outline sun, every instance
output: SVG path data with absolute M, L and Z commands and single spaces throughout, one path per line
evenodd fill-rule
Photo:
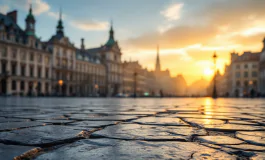
M 204 74 L 205 76 L 209 76 L 213 75 L 213 70 L 209 68 L 205 68 L 204 70 Z

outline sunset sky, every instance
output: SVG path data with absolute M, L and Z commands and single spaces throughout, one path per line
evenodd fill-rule
M 139 60 L 141 64 L 151 70 L 154 69 L 157 43 L 161 49 L 160 53 L 162 69 L 170 69 L 172 76 L 182 73 L 189 84 L 203 76 L 205 78 L 209 80 L 212 75 L 213 64 L 212 57 L 214 51 L 218 54 L 217 67 L 223 72 L 224 64 L 229 63 L 230 53 L 234 50 L 240 53 L 244 51 L 260 51 L 262 47 L 262 41 L 265 35 L 265 0 L 74 0 L 32 0 L 33 6 L 33 12 L 37 18 L 36 28 L 37 36 L 42 37 L 42 40 L 48 40 L 54 34 L 57 23 L 59 7 L 62 7 L 65 33 L 76 46 L 80 46 L 80 38 L 85 37 L 86 48 L 96 47 L 106 42 L 108 37 L 109 23 L 112 18 L 115 31 L 115 37 L 118 41 L 123 53 L 123 60 Z M 10 10 L 17 9 L 19 13 L 18 22 L 22 28 L 25 26 L 24 20 L 28 10 L 30 0 L 0 0 L 0 12 L 5 13 Z

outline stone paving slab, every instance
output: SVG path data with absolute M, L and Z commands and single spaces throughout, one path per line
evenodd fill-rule
M 138 116 L 124 115 L 105 115 L 89 114 L 85 114 L 87 115 L 81 114 L 76 114 L 72 115 L 68 118 L 75 120 L 83 120 L 100 121 L 121 121 L 130 120 L 138 118 Z
M 265 131 L 254 131 L 250 132 L 236 132 L 236 134 L 235 134 L 237 138 L 239 138 L 249 143 L 259 145 L 265 146 Z
M 8 122 L 0 123 L 0 131 L 14 130 L 22 128 L 26 128 L 30 127 L 39 126 L 45 125 L 45 123 L 33 121 L 27 121 L 23 122 Z
M 81 140 L 72 144 L 65 146 L 51 152 L 44 153 L 36 158 L 36 160 L 52 160 L 56 159 L 73 160 L 86 159 L 111 160 L 117 160 L 138 159 L 136 160 L 149 159 L 157 160 L 166 159 L 217 159 L 215 160 L 222 159 L 235 160 L 236 158 L 224 152 L 219 151 L 206 147 L 194 143 L 186 142 L 166 142 L 168 143 L 160 142 L 131 141 L 126 141 L 106 139 L 101 139 L 99 140 Z
M 18 122 L 25 121 L 29 121 L 29 119 L 24 119 L 14 118 L 10 118 L 0 117 L 0 123 L 9 122 Z
M 150 125 L 128 124 L 116 124 L 118 125 L 106 127 L 102 130 L 92 133 L 92 136 L 99 137 L 103 137 L 120 139 L 135 140 L 161 140 L 159 141 L 166 140 L 187 141 L 195 135 L 206 135 L 206 131 L 202 129 L 198 129 L 190 127 L 178 126 L 180 127 L 174 126 L 160 126 Z
M 210 143 L 220 145 L 235 145 L 244 143 L 245 142 L 238 139 L 229 137 L 230 136 L 198 136 L 197 139 L 202 142 Z
M 0 143 L 0 159 L 3 160 L 11 160 L 15 157 L 21 155 L 26 152 L 33 149 L 35 148 L 31 146 L 27 146 L 11 145 L 7 145 Z
M 100 128 L 105 126 L 117 124 L 119 122 L 117 121 L 82 121 L 78 122 L 70 123 L 69 126 L 72 126 L 84 128 Z
M 25 145 L 29 145 L 40 146 L 52 144 L 58 144 L 76 139 L 78 139 L 78 137 L 83 137 L 86 135 L 83 135 L 82 131 L 79 130 L 74 127 L 64 126 L 56 126 L 50 125 L 52 126 L 45 126 L 28 128 L 6 132 L 0 132 L 0 142 L 4 142 L 15 143 Z
M 202 126 L 207 130 L 222 131 L 230 132 L 243 131 L 261 131 L 265 130 L 265 127 L 261 126 L 246 125 L 234 124 L 223 124 L 221 125 L 206 125 Z
M 160 117 L 143 117 L 145 118 L 140 118 L 132 121 L 140 124 L 142 124 L 157 125 L 174 126 L 188 126 L 188 124 L 183 121 L 182 120 L 178 118 L 174 118 Z

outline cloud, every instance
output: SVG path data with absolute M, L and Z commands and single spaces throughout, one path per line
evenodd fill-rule
M 51 11 L 47 12 L 48 15 L 53 18 L 58 19 L 59 19 L 59 12 L 56 12 Z M 65 19 L 66 19 L 67 16 L 64 14 L 62 14 L 62 18 Z
M 36 0 L 32 2 L 32 4 L 34 8 L 34 14 L 39 15 L 43 13 L 48 11 L 50 8 L 49 4 L 41 0 Z M 30 0 L 27 1 L 29 2 Z
M 11 6 L 15 7 L 13 8 L 18 8 L 22 9 L 26 11 L 28 11 L 30 4 L 32 4 L 33 12 L 35 15 L 39 15 L 46 12 L 50 10 L 50 7 L 48 3 L 42 0 L 5 0 L 5 2 Z
M 85 31 L 89 31 L 93 30 L 96 31 L 103 30 L 107 30 L 109 25 L 109 23 L 104 21 L 87 20 L 86 20 L 74 20 L 71 22 L 72 26 L 73 26 L 77 28 Z
M 0 5 L 0 9 L 1 13 L 5 13 L 4 14 L 8 12 L 9 10 L 9 6 L 7 5 L 2 5 L 1 7 Z
M 180 17 L 182 7 L 183 9 L 184 4 L 182 3 L 177 3 L 175 4 L 174 4 L 170 6 L 166 9 L 163 11 L 161 11 L 161 14 L 170 21 L 174 20 L 178 20 Z

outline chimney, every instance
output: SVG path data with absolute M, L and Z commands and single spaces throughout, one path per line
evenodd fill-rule
M 16 24 L 17 22 L 17 11 L 15 10 L 13 11 L 12 11 L 8 13 L 7 12 L 7 16 L 11 18 Z
M 84 42 L 84 38 L 81 38 L 81 49 L 84 50 L 85 48 Z

